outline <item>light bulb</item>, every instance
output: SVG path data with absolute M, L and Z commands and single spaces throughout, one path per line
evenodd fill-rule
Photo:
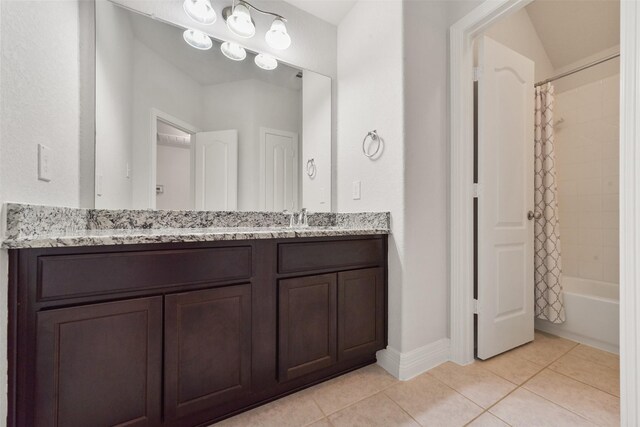
M 278 64 L 277 60 L 273 56 L 261 53 L 255 56 L 254 61 L 257 66 L 265 70 L 272 70 L 277 68 Z
M 240 37 L 247 38 L 252 38 L 255 34 L 255 26 L 251 18 L 249 9 L 241 3 L 235 6 L 231 15 L 228 16 L 226 22 L 228 27 L 231 32 Z
M 217 17 L 215 10 L 212 7 L 210 0 L 185 0 L 183 4 L 183 8 L 185 12 L 191 19 L 200 24 L 207 25 L 211 25 L 216 21 Z
M 198 30 L 190 29 L 184 30 L 183 36 L 184 40 L 191 46 L 197 49 L 202 50 L 207 50 L 211 48 L 213 44 L 210 37 L 204 33 Z
M 287 32 L 286 26 L 281 18 L 276 18 L 271 25 L 270 30 L 266 33 L 265 38 L 266 42 L 274 49 L 282 50 L 286 49 L 290 46 L 291 42 L 291 38 Z
M 246 50 L 241 46 L 236 43 L 227 41 L 221 44 L 221 50 L 224 55 L 228 58 L 235 61 L 243 61 L 246 57 Z

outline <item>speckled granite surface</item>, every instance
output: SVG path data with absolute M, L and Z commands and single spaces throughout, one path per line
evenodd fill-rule
M 80 209 L 20 204 L 6 204 L 4 208 L 6 216 L 5 238 L 2 244 L 3 248 L 21 248 L 160 243 L 307 237 L 316 237 L 385 234 L 389 234 L 390 216 L 388 212 L 364 213 L 309 213 L 309 228 L 288 228 L 289 218 L 285 213 L 267 212 L 185 211 L 123 210 Z

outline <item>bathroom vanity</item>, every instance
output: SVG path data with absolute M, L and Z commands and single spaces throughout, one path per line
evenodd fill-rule
M 50 236 L 17 237 L 4 242 L 10 253 L 9 351 L 10 379 L 10 424 L 20 426 L 202 426 L 376 361 L 375 352 L 386 347 L 387 232 L 383 227 L 332 225 L 293 230 L 286 227 L 183 229 L 177 229 L 81 230 Z

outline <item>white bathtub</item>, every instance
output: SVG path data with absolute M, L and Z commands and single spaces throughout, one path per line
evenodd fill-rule
M 535 325 L 537 329 L 611 352 L 619 353 L 619 284 L 563 276 L 564 299 L 566 314 L 566 322 L 562 324 L 554 324 L 545 320 L 535 319 Z

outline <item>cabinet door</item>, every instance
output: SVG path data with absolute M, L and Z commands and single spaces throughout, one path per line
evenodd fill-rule
M 90 426 L 150 426 L 160 424 L 161 402 L 162 318 L 162 297 L 152 297 L 133 300 L 59 309 L 37 313 L 37 332 L 35 426 L 48 426 L 83 427 Z
M 279 281 L 279 380 L 284 381 L 289 380 L 329 366 L 336 362 L 336 351 L 337 337 L 336 332 L 337 312 L 336 301 L 337 297 L 336 274 L 321 275 L 283 280 Z
M 232 286 L 165 296 L 165 415 L 168 421 L 201 411 L 232 400 L 250 391 L 251 374 L 251 291 L 250 284 Z
M 384 274 L 382 268 L 373 268 L 338 273 L 338 351 L 340 360 L 372 354 L 384 347 L 385 335 L 385 299 Z

